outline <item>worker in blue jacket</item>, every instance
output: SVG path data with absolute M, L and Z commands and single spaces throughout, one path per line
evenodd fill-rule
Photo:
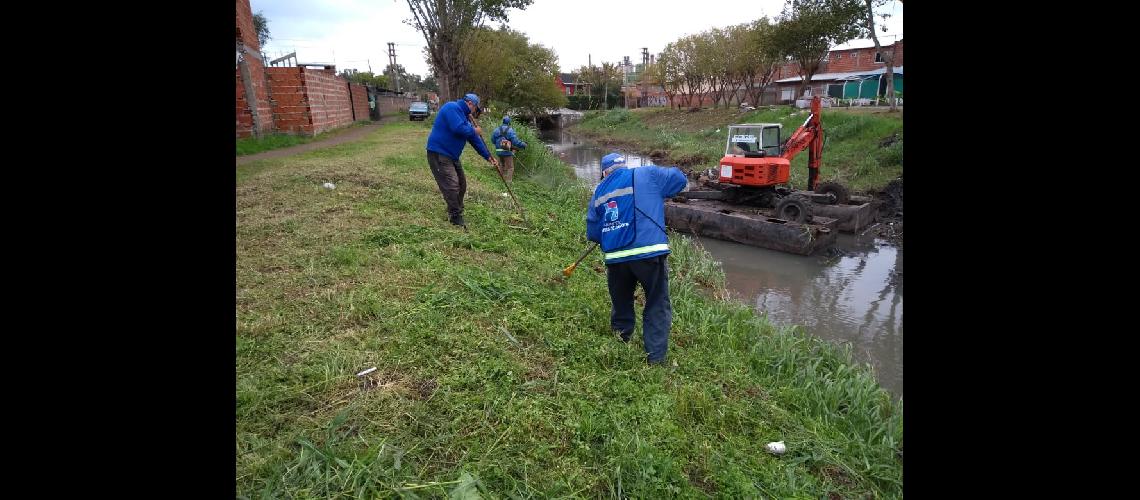
M 649 364 L 663 364 L 666 358 L 668 337 L 671 326 L 672 310 L 669 296 L 666 260 L 670 251 L 665 230 L 664 200 L 674 196 L 686 188 L 688 182 L 685 174 L 675 167 L 643 166 L 627 169 L 624 156 L 612 152 L 601 159 L 602 180 L 596 189 L 587 210 L 587 239 L 599 243 L 603 252 L 607 270 L 607 279 L 612 307 L 610 326 L 623 342 L 628 342 L 635 328 L 634 291 L 639 282 L 645 292 L 646 302 L 642 316 L 644 346 Z
M 468 93 L 461 99 L 444 104 L 438 111 L 426 145 L 428 163 L 446 204 L 450 223 L 467 229 L 463 216 L 463 200 L 467 185 L 465 175 L 459 158 L 466 143 L 470 143 L 482 157 L 498 169 L 498 160 L 492 157 L 483 141 L 481 129 L 473 119 L 469 120 L 468 115 L 479 116 L 479 98 L 475 93 Z
M 503 118 L 502 125 L 498 127 L 493 131 L 492 138 L 492 142 L 495 146 L 495 152 L 500 160 L 500 165 L 499 169 L 507 182 L 511 182 L 513 178 L 514 164 L 514 155 L 513 151 L 524 149 L 528 145 L 517 136 L 516 130 L 510 127 L 511 120 L 509 116 Z

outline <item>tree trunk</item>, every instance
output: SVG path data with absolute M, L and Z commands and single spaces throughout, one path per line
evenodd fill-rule
M 896 101 L 893 83 L 893 60 L 895 44 L 892 45 L 892 52 L 889 56 L 882 51 L 881 46 L 876 34 L 873 9 L 873 0 L 865 0 L 867 20 L 870 34 L 876 51 L 883 59 L 885 66 L 886 87 L 885 92 L 891 111 L 896 111 Z
M 890 104 L 890 111 L 897 111 L 897 99 L 893 83 L 893 61 L 895 49 L 898 43 L 892 45 L 892 52 L 890 56 L 885 58 L 886 69 L 885 71 L 887 84 L 888 100 Z

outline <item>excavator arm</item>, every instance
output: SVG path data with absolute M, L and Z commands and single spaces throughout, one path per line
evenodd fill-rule
M 784 146 L 782 157 L 790 161 L 804 149 L 808 149 L 809 154 L 808 169 L 808 191 L 815 190 L 822 155 L 823 133 L 820 117 L 821 100 L 819 96 L 813 96 L 811 106 L 811 113 L 802 126 L 797 129 L 789 138 Z

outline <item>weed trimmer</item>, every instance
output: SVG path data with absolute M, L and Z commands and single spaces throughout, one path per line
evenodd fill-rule
M 509 184 L 506 180 L 501 171 L 496 165 L 495 170 L 506 187 L 511 198 L 519 212 L 523 221 L 526 222 L 525 214 L 521 205 L 517 200 Z M 466 116 L 473 126 L 478 126 L 474 121 L 470 114 Z M 487 145 L 484 138 L 480 134 L 480 140 L 483 141 L 485 148 Z M 488 148 L 486 149 L 493 154 L 494 154 L 492 149 Z
M 594 250 L 594 248 L 598 246 L 598 243 L 594 242 L 577 260 L 575 263 L 569 266 L 563 270 L 563 276 L 567 278 L 571 275 L 580 262 Z

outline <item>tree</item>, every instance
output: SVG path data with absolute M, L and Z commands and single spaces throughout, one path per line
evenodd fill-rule
M 270 38 L 271 38 L 267 20 L 261 11 L 253 16 L 253 23 L 259 43 L 259 47 L 263 48 Z
M 670 102 L 670 107 L 674 106 L 675 96 L 682 91 L 683 82 L 681 66 L 682 55 L 676 45 L 677 41 L 667 45 L 658 57 L 656 67 L 654 70 L 654 77 L 662 83 L 663 89 L 666 93 Z M 678 108 L 680 103 L 676 102 Z
M 668 100 L 670 109 L 674 106 L 674 98 L 678 91 L 679 85 L 677 70 L 675 65 L 666 57 L 664 52 L 658 54 L 654 63 L 651 63 L 644 73 L 648 83 L 660 85 Z
M 757 106 L 761 104 L 763 92 L 771 83 L 772 79 L 784 58 L 774 43 L 773 38 L 775 28 L 766 17 L 751 22 L 743 36 L 743 46 L 741 74 L 747 98 L 752 105 Z
M 862 0 L 787 0 L 773 36 L 773 41 L 780 53 L 798 64 L 798 72 L 802 80 L 798 94 L 803 95 L 804 89 L 818 70 L 823 58 L 829 51 L 832 46 L 849 41 L 859 35 L 863 13 Z
M 434 75 L 428 75 L 423 81 L 423 89 L 432 92 L 439 93 L 439 86 L 437 81 Z
M 692 107 L 694 97 L 701 89 L 706 77 L 701 71 L 701 65 L 698 59 L 698 35 L 689 35 L 669 44 L 664 49 L 662 56 L 668 62 L 667 71 L 673 73 L 667 76 L 677 82 L 680 93 L 686 96 L 686 106 Z
M 371 85 L 380 88 L 388 88 L 389 83 L 387 75 L 375 75 L 371 72 L 359 72 L 355 71 L 351 72 L 347 71 L 342 71 L 341 76 L 350 82 L 366 85 Z
M 702 72 L 705 76 L 712 95 L 714 107 L 719 107 L 719 103 L 723 100 L 727 108 L 729 99 L 726 94 L 734 78 L 732 72 L 734 68 L 731 59 L 739 51 L 733 46 L 738 40 L 731 36 L 729 31 L 715 28 L 701 34 L 698 39 L 698 57 L 701 62 Z
M 733 25 L 723 31 L 726 37 L 725 44 L 727 48 L 725 55 L 725 63 L 726 82 L 729 93 L 726 97 L 726 104 L 735 98 L 738 103 L 742 101 L 740 90 L 744 83 L 744 76 L 754 63 L 748 56 L 746 49 L 749 39 L 749 24 Z
M 534 0 L 406 0 L 414 18 L 404 21 L 420 31 L 425 39 L 430 63 L 438 79 L 442 100 L 452 100 L 463 94 L 462 86 L 468 70 L 460 54 L 461 49 L 468 43 L 471 33 L 487 19 L 508 22 L 507 8 L 525 9 Z
M 390 64 L 384 69 L 384 74 L 387 78 L 390 84 L 400 91 L 413 93 L 418 90 L 419 77 L 413 74 L 409 74 L 403 66 L 398 64 L 394 65 Z
M 621 86 L 623 82 L 623 74 L 620 66 L 614 63 L 604 62 L 597 66 L 582 66 L 576 71 L 577 81 L 589 84 L 589 94 L 592 101 L 596 92 L 600 94 L 602 103 L 608 103 L 611 96 L 621 96 Z
M 896 44 L 892 44 L 891 51 L 887 52 L 883 51 L 876 34 L 874 18 L 874 7 L 885 5 L 887 0 L 864 0 L 864 23 L 861 27 L 861 31 L 872 38 L 876 52 L 880 54 L 885 65 L 886 92 L 891 112 L 897 110 L 893 79 L 893 61 L 895 54 Z M 888 13 L 880 14 L 884 21 L 891 15 Z M 886 31 L 885 25 L 882 30 Z
M 642 96 L 645 100 L 645 106 L 649 106 L 649 92 L 648 88 L 651 86 L 660 86 L 668 95 L 668 91 L 665 87 L 663 80 L 663 74 L 660 63 L 655 61 L 655 62 L 644 64 L 640 73 L 640 79 L 637 83 L 642 89 Z
M 461 50 L 465 65 L 469 68 L 467 86 L 487 101 L 503 102 L 509 108 L 518 109 L 536 115 L 548 108 L 565 106 L 567 100 L 555 84 L 555 76 L 559 71 L 556 56 L 553 51 L 541 45 L 531 44 L 525 34 L 503 26 L 496 30 L 481 28 L 474 32 L 470 43 Z

